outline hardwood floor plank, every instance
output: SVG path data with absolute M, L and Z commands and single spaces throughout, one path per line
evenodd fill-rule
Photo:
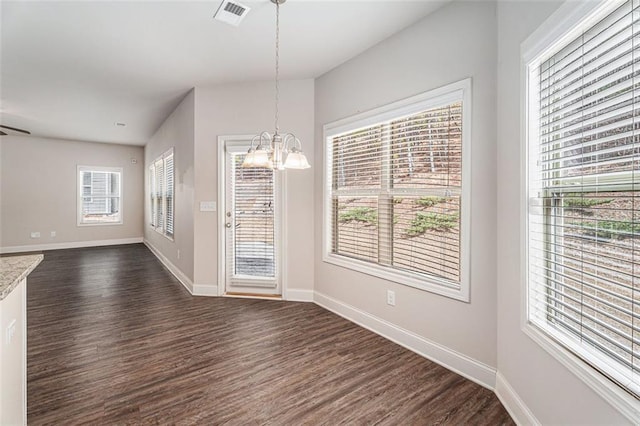
M 494 394 L 490 391 L 383 338 L 313 304 L 267 300 L 191 297 L 143 244 L 45 252 L 45 260 L 28 278 L 28 424 L 136 424 L 232 425 L 445 424 L 514 424 Z

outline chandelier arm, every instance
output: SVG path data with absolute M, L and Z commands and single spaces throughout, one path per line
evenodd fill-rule
M 250 146 L 250 150 L 255 148 L 254 144 L 256 140 L 260 138 L 260 135 L 257 135 L 252 138 Z
M 258 136 L 260 140 L 259 146 L 261 146 L 268 150 L 270 150 L 273 148 L 271 143 L 272 139 L 272 138 L 271 134 L 266 131 L 264 131 Z M 263 139 L 266 140 L 266 145 L 264 142 L 263 144 Z
M 294 144 L 295 142 L 296 136 L 291 133 L 288 133 L 283 136 L 283 148 L 284 150 L 288 150 L 289 146 L 289 141 L 292 139 L 294 139 Z
M 270 142 L 272 137 L 270 133 L 266 131 L 263 131 L 259 136 L 259 137 L 262 142 L 262 138 L 264 138 L 269 142 Z

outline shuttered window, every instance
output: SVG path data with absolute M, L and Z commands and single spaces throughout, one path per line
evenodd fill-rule
M 165 234 L 172 237 L 174 232 L 174 162 L 173 151 L 170 152 L 172 153 L 165 157 L 164 161 L 165 177 Z
M 173 238 L 174 232 L 174 157 L 172 148 L 156 159 L 149 168 L 150 220 L 150 226 L 154 228 L 157 232 L 161 233 L 170 238 Z
M 122 200 L 121 195 L 122 181 L 122 168 L 101 167 L 79 166 L 77 179 L 78 185 L 78 208 L 77 221 L 78 225 L 122 224 Z
M 158 203 L 156 190 L 155 167 L 155 162 L 149 166 L 149 177 L 150 215 L 150 226 L 155 228 L 158 222 L 157 220 L 158 212 Z
M 581 29 L 579 35 L 532 62 L 529 68 L 530 116 L 528 198 L 528 308 L 529 321 L 566 348 L 635 396 L 640 397 L 640 191 L 640 90 L 640 34 L 638 2 L 630 1 L 610 9 L 593 23 Z
M 463 229 L 467 227 L 462 209 L 463 197 L 463 154 L 465 147 L 464 89 L 463 85 L 433 96 L 422 95 L 419 100 L 400 106 L 392 105 L 368 118 L 326 129 L 326 224 L 325 261 L 350 262 L 357 270 L 359 265 L 366 267 L 365 272 L 378 271 L 381 276 L 464 299 L 463 288 L 467 286 L 464 277 Z

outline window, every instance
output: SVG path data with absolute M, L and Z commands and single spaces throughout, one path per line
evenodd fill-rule
M 170 238 L 173 238 L 174 230 L 174 157 L 172 148 L 156 159 L 151 165 L 149 169 L 150 218 L 150 225 L 157 231 Z
M 467 258 L 468 254 L 468 213 L 469 191 L 467 165 L 470 113 L 470 80 L 465 80 L 355 117 L 325 126 L 325 181 L 324 260 L 377 276 L 463 300 L 468 300 Z
M 528 322 L 547 336 L 636 397 L 640 396 L 640 91 L 639 3 L 629 1 L 623 4 L 610 2 L 605 9 L 600 9 L 547 51 L 528 61 L 528 132 L 527 231 Z
M 78 204 L 77 221 L 78 225 L 122 224 L 122 202 L 121 198 L 122 182 L 122 168 L 79 166 L 77 179 L 78 185 Z

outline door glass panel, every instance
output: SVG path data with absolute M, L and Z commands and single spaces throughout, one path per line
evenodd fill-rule
M 234 276 L 241 276 L 274 278 L 276 274 L 274 211 L 275 204 L 274 187 L 274 170 L 258 168 L 241 168 L 245 154 L 235 153 L 233 157 L 233 183 L 232 187 L 234 208 L 233 212 L 234 218 Z

